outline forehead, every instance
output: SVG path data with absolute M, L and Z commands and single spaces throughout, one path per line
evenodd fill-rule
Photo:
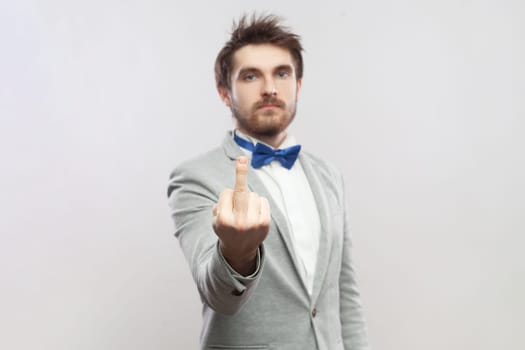
M 279 66 L 288 65 L 294 67 L 292 57 L 289 50 L 281 47 L 269 44 L 250 44 L 245 46 L 244 46 L 236 51 L 233 56 L 233 66 L 232 73 L 235 74 L 245 68 L 255 68 L 263 71 L 266 70 L 271 70 Z

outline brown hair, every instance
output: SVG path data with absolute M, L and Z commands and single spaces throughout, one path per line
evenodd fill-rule
M 272 44 L 289 50 L 294 61 L 297 79 L 301 79 L 303 74 L 303 61 L 301 51 L 303 51 L 299 36 L 291 32 L 289 28 L 285 27 L 280 24 L 281 18 L 273 15 L 256 16 L 254 13 L 249 21 L 247 15 L 243 15 L 237 23 L 234 22 L 230 39 L 224 46 L 219 53 L 215 62 L 215 76 L 217 87 L 231 89 L 231 80 L 232 59 L 235 51 L 246 45 L 253 44 Z

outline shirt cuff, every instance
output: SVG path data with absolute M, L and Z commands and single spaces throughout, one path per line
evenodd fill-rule
M 261 263 L 264 252 L 263 244 L 260 245 L 257 251 L 256 260 L 256 268 L 254 272 L 248 276 L 244 276 L 235 271 L 227 261 L 224 257 L 219 246 L 219 241 L 217 244 L 217 250 L 220 258 L 223 263 L 226 267 L 230 273 L 235 279 L 243 284 L 250 282 L 257 278 L 258 274 L 260 273 L 262 264 Z

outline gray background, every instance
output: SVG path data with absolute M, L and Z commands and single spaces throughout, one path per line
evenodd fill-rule
M 0 143 L 1 169 L 0 194 L 0 349 L 196 349 L 201 321 L 198 295 L 173 232 L 166 202 L 166 185 L 169 172 L 178 162 L 217 146 L 232 123 L 228 112 L 215 93 L 212 71 L 214 57 L 226 39 L 232 19 L 244 11 L 256 9 L 279 13 L 304 38 L 306 71 L 297 117 L 292 130 L 304 147 L 338 164 L 348 182 L 356 261 L 371 341 L 376 349 L 525 349 L 525 296 L 524 220 L 525 8 L 523 1 L 498 0 L 476 1 L 246 1 L 204 2 L 95 0 L 91 1 L 5 1 L 0 4 Z

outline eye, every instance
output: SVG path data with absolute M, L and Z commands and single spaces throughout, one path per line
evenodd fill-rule
M 256 75 L 252 73 L 251 73 L 244 75 L 242 79 L 245 81 L 254 81 L 256 79 Z
M 282 70 L 280 71 L 278 71 L 277 76 L 281 78 L 286 78 L 290 76 L 290 73 L 286 71 Z

